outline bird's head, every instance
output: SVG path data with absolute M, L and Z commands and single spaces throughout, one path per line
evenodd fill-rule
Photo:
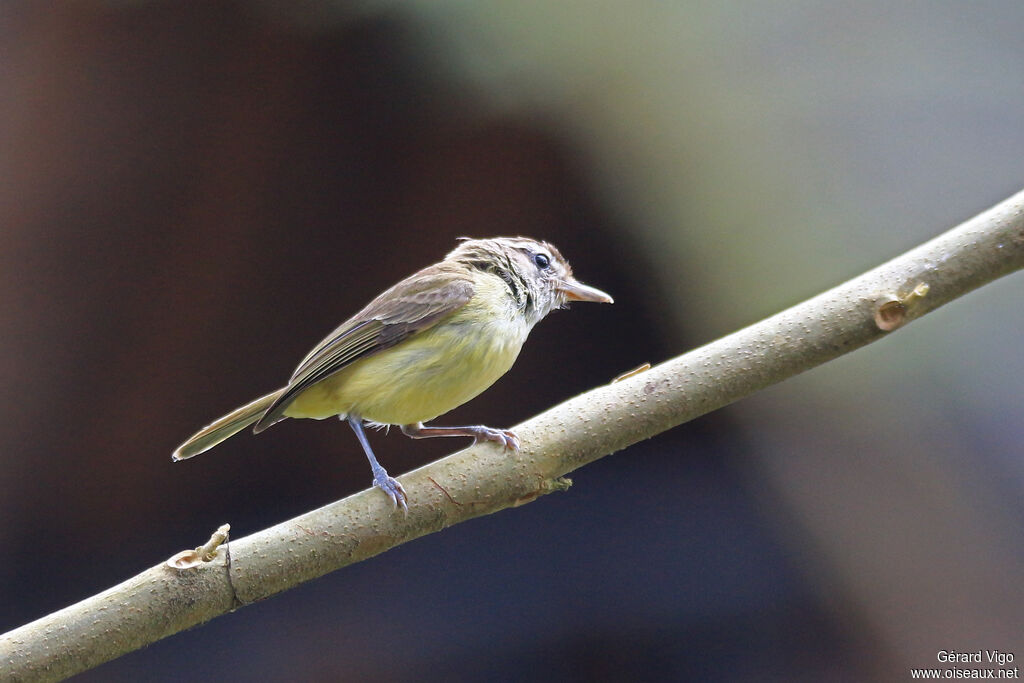
M 536 323 L 554 309 L 564 307 L 569 301 L 613 302 L 612 297 L 605 292 L 581 283 L 573 277 L 570 265 L 554 245 L 524 237 L 504 238 L 486 239 L 462 239 L 461 243 L 445 258 L 500 276 L 505 281 L 512 299 L 531 324 Z

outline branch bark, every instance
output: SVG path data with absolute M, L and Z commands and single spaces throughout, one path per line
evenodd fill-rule
M 386 497 L 370 489 L 202 554 L 210 561 L 162 563 L 106 591 L 0 636 L 0 680 L 60 680 L 170 635 L 424 535 L 468 519 L 522 504 L 570 485 L 562 476 L 588 463 L 870 343 L 926 313 L 982 285 L 1024 267 L 1024 192 L 1019 193 L 949 232 L 858 277 L 765 320 L 650 369 L 584 393 L 515 427 L 523 446 L 515 456 L 489 444 L 468 448 L 399 477 L 411 500 L 408 516 L 395 513 Z

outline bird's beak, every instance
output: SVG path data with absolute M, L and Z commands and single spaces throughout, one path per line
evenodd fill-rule
M 613 303 L 612 297 L 606 293 L 595 288 L 580 283 L 574 279 L 571 278 L 565 281 L 560 281 L 556 287 L 557 290 L 564 294 L 567 300 L 574 301 L 585 301 L 603 303 Z

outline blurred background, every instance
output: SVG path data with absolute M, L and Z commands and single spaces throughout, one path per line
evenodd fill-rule
M 583 281 L 613 293 L 614 307 L 578 305 L 541 323 L 507 378 L 440 422 L 511 425 L 645 361 L 658 362 L 758 320 L 872 267 L 966 219 L 1024 186 L 1024 5 L 1017 2 L 675 2 L 186 2 L 6 0 L 0 7 L 0 468 L 0 632 L 87 597 L 208 538 L 225 521 L 238 538 L 368 486 L 369 470 L 350 429 L 334 421 L 288 421 L 255 438 L 243 434 L 196 460 L 171 465 L 169 452 L 198 426 L 283 383 L 310 347 L 383 288 L 448 253 L 458 236 L 528 235 L 557 243 Z M 1021 418 L 1023 299 L 1019 275 L 986 287 L 866 349 L 577 471 L 572 490 L 432 535 L 114 661 L 80 677 L 89 681 L 176 681 L 198 672 L 216 680 L 735 680 L 905 680 L 911 667 L 938 666 L 938 650 L 998 649 L 1024 659 L 1024 422 Z M 456 444 L 373 433 L 376 454 L 395 475 L 444 455 Z

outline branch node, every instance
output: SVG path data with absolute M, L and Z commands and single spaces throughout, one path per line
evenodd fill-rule
M 652 367 L 650 362 L 645 362 L 639 366 L 623 373 L 610 380 L 612 384 L 625 380 L 648 370 Z
M 211 561 L 216 557 L 218 547 L 228 539 L 230 525 L 224 524 L 215 531 L 207 543 L 194 549 L 182 551 L 169 558 L 166 563 L 170 568 L 181 570 L 190 569 Z
M 549 485 L 549 490 L 546 492 L 556 492 L 567 491 L 572 486 L 573 482 L 571 478 L 567 477 L 559 477 L 553 480 L 550 480 Z
M 927 283 L 922 282 L 917 284 L 910 293 L 902 297 L 890 295 L 876 304 L 874 318 L 876 326 L 881 330 L 887 332 L 892 331 L 904 325 L 909 319 L 909 314 L 916 303 L 928 294 L 930 287 Z
M 553 479 L 543 479 L 537 490 L 532 492 L 527 495 L 517 499 L 512 503 L 512 507 L 518 507 L 534 501 L 541 496 L 551 493 L 568 490 L 572 484 L 572 480 L 567 477 L 560 477 Z

